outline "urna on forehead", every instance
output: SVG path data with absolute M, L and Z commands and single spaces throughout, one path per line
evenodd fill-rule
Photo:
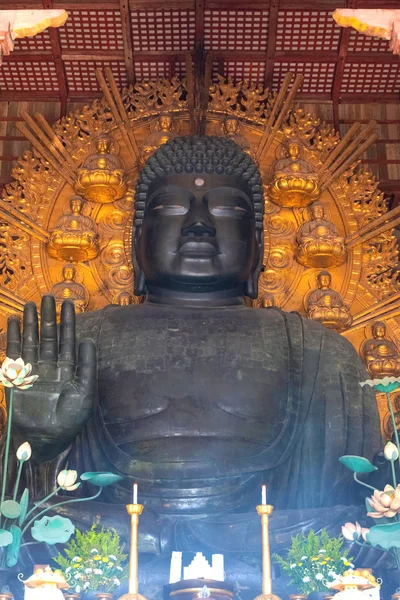
M 173 177 L 176 179 L 179 175 L 194 174 L 193 185 L 196 180 L 196 175 L 206 174 L 207 178 L 213 177 L 217 178 L 224 176 L 224 179 L 231 178 L 233 188 L 238 185 L 245 191 L 253 203 L 256 223 L 256 228 L 262 229 L 263 223 L 264 202 L 263 189 L 260 172 L 254 160 L 242 150 L 240 146 L 230 139 L 213 136 L 185 136 L 172 139 L 158 149 L 146 162 L 141 172 L 136 186 L 135 203 L 135 226 L 140 227 L 142 223 L 146 204 L 150 195 L 160 183 Z

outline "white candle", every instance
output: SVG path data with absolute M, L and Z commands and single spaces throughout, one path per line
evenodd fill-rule
M 133 504 L 137 504 L 138 502 L 138 487 L 137 483 L 134 483 L 133 488 Z
M 222 554 L 213 554 L 212 557 L 212 561 L 213 579 L 217 580 L 218 581 L 224 581 L 224 558 Z
M 175 583 L 181 580 L 182 566 L 182 552 L 173 551 L 171 556 L 170 573 L 170 577 L 169 582 L 170 584 Z
M 262 485 L 262 505 L 266 505 L 266 485 Z

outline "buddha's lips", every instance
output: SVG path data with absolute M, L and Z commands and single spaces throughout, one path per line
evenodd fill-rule
M 218 252 L 214 244 L 204 240 L 199 241 L 197 240 L 190 239 L 182 243 L 178 251 L 178 254 L 198 255 L 200 256 L 206 254 L 206 255 L 215 256 Z

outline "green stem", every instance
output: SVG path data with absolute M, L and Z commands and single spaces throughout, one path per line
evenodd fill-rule
M 353 477 L 355 481 L 361 485 L 370 489 L 374 491 L 378 489 L 374 487 L 367 484 L 363 482 L 357 478 L 357 474 L 355 473 L 353 473 Z
M 398 458 L 399 464 L 400 467 L 400 447 L 399 438 L 397 430 L 396 422 L 390 397 L 390 392 L 387 392 L 386 397 L 387 395 L 387 400 L 392 422 L 396 444 L 399 454 Z
M 49 511 L 54 510 L 59 507 L 63 505 L 93 500 L 100 496 L 103 488 L 101 486 L 98 492 L 94 496 L 90 497 L 82 498 L 76 498 L 71 500 L 63 501 L 45 509 L 31 519 L 24 528 L 22 532 L 22 537 L 26 531 L 33 522 L 40 517 Z M 45 501 L 43 501 L 39 504 L 41 504 Z
M 52 492 L 47 496 L 39 502 L 34 504 L 34 505 L 27 513 L 25 517 L 24 522 L 25 522 L 29 515 L 33 513 L 36 509 L 59 492 L 62 488 L 61 487 L 57 487 L 55 491 Z
M 397 486 L 397 481 L 395 472 L 394 461 L 392 460 L 390 461 L 392 474 L 393 482 L 393 487 L 396 488 Z
M 20 459 L 19 463 L 16 481 L 14 489 L 13 500 L 16 501 L 20 480 L 22 472 L 23 464 L 24 466 L 24 461 L 21 461 Z
M 3 503 L 5 498 L 7 478 L 9 453 L 11 432 L 12 414 L 13 406 L 13 402 L 14 386 L 10 390 L 10 397 L 8 414 L 7 425 L 7 429 L 5 449 L 3 468 L 3 478 L 1 494 L 0 507 Z M 1 514 L 0 516 L 0 528 L 1 526 Z

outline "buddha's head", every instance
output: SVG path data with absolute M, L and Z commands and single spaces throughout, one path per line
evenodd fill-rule
M 227 116 L 224 121 L 224 126 L 225 132 L 229 135 L 234 135 L 238 133 L 239 127 L 239 123 L 238 119 L 234 116 Z
M 81 213 L 83 206 L 83 201 L 81 197 L 79 196 L 73 196 L 70 200 L 70 208 L 73 215 L 78 215 Z
M 300 154 L 300 144 L 295 140 L 290 140 L 287 145 L 287 151 L 288 155 L 293 161 L 298 159 L 298 158 Z
M 97 149 L 98 153 L 103 154 L 105 154 L 110 153 L 111 145 L 111 140 L 108 135 L 103 134 L 103 135 L 98 136 L 96 146 L 97 144 Z
M 162 113 L 159 118 L 159 122 L 160 130 L 166 132 L 167 132 L 171 131 L 172 125 L 173 120 L 171 114 L 167 113 Z
M 146 161 L 137 184 L 135 202 L 134 242 L 135 294 L 141 295 L 152 289 L 201 294 L 220 292 L 228 297 L 234 291 L 256 298 L 258 279 L 262 264 L 263 228 L 263 189 L 259 171 L 253 160 L 231 139 L 206 136 L 175 137 L 163 145 Z
M 326 289 L 330 288 L 331 284 L 331 275 L 328 271 L 324 270 L 319 273 L 317 277 L 318 287 L 321 289 Z
M 325 216 L 325 209 L 324 207 L 321 203 L 317 202 L 312 205 L 311 210 L 312 215 L 313 219 L 318 220 L 323 219 Z
M 386 325 L 383 321 L 378 321 L 373 324 L 372 329 L 372 334 L 375 339 L 381 339 L 385 338 L 386 334 Z
M 62 272 L 62 277 L 65 282 L 75 281 L 76 272 L 76 268 L 74 265 L 68 264 L 63 267 Z

